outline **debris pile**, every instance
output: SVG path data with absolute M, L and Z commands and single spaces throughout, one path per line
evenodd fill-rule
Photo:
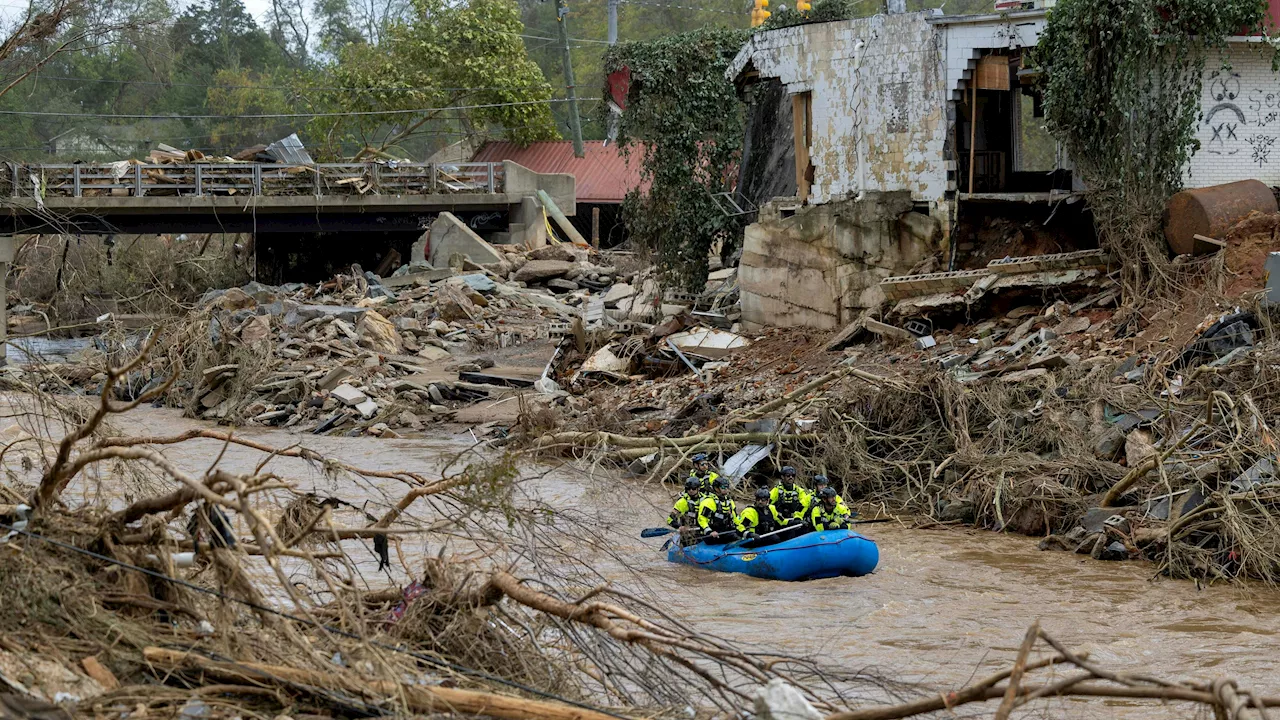
M 723 466 L 734 454 L 767 447 L 771 461 L 758 465 L 745 484 L 769 484 L 783 463 L 838 479 L 849 499 L 927 516 L 932 523 L 964 523 L 1055 538 L 1045 544 L 1107 558 L 1150 558 L 1173 576 L 1280 580 L 1280 477 L 1270 425 L 1280 408 L 1266 391 L 1272 367 L 1280 367 L 1280 345 L 1267 335 L 1267 313 L 1226 304 L 1214 293 L 1193 289 L 1178 303 L 1118 308 L 1120 294 L 1095 250 L 1037 259 L 994 261 L 988 270 L 891 280 L 900 287 L 882 319 L 864 315 L 835 335 L 799 329 L 746 333 L 736 347 L 693 370 L 672 367 L 670 377 L 637 375 L 645 350 L 680 327 L 656 328 L 648 339 L 612 338 L 579 366 L 566 386 L 575 393 L 552 426 L 525 427 L 531 441 L 548 453 L 600 453 L 638 473 L 669 479 L 692 452 L 712 452 Z M 1026 267 L 1024 273 L 993 269 L 995 265 Z
M 394 437 L 399 429 L 420 430 L 427 424 L 451 418 L 459 407 L 533 387 L 544 376 L 566 329 L 613 291 L 616 270 L 590 262 L 586 255 L 554 248 L 544 252 L 506 254 L 510 261 L 506 277 L 465 260 L 456 271 L 415 262 L 384 278 L 358 268 L 317 285 L 291 284 L 275 287 L 252 282 L 242 287 L 208 292 L 172 329 L 161 330 L 159 351 L 115 390 L 120 399 L 130 399 L 163 382 L 176 369 L 179 375 L 166 394 L 167 403 L 187 408 L 192 416 L 227 423 L 277 425 L 315 433 L 358 432 Z M 41 368 L 94 393 L 102 386 L 102 352 L 87 352 L 73 365 L 52 365 Z M 137 338 L 127 338 L 105 354 L 113 358 L 137 346 Z M 542 400 L 556 394 L 552 383 Z
M 879 687 L 901 689 L 896 683 L 757 648 L 746 654 L 659 611 L 573 559 L 584 541 L 597 539 L 601 528 L 514 492 L 519 481 L 512 456 L 432 471 L 361 467 L 298 445 L 279 448 L 216 429 L 149 437 L 108 434 L 105 423 L 137 405 L 111 402 L 112 390 L 159 348 L 153 340 L 105 371 L 103 399 L 93 407 L 78 399 L 68 404 L 28 386 L 13 408 L 34 429 L 14 452 L 39 459 L 0 458 L 0 637 L 0 716 L 74 718 L 162 716 L 199 718 L 406 715 L 603 720 L 612 717 L 677 717 L 695 696 L 700 711 L 725 716 L 743 716 L 758 685 L 787 677 L 807 702 L 832 713 Z M 334 497 L 316 497 L 298 489 L 309 483 L 292 457 L 322 467 Z M 402 540 L 419 535 L 440 551 L 415 556 Z M 135 494 L 120 496 L 116 484 L 136 476 Z M 251 455 L 247 462 L 227 461 L 229 445 Z M 136 396 L 141 404 L 161 397 L 164 385 Z M 617 551 L 599 548 L 613 565 L 626 566 Z M 198 438 L 218 439 L 215 448 L 187 444 Z M 344 493 L 364 499 L 359 507 L 341 499 Z M 189 465 L 169 458 L 196 453 Z M 66 439 L 45 433 L 66 427 Z

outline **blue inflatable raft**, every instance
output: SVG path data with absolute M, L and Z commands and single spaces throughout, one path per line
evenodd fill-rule
M 770 580 L 795 581 L 842 576 L 859 576 L 871 573 L 878 564 L 879 554 L 877 545 L 871 540 L 851 530 L 830 530 L 810 533 L 774 544 L 755 548 L 752 541 L 740 541 L 725 545 L 708 545 L 704 543 L 683 547 L 673 543 L 668 552 L 668 561 L 724 572 L 736 572 Z

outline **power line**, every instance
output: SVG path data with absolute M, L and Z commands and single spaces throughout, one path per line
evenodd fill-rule
M 745 16 L 744 12 L 723 10 L 696 6 L 690 6 L 661 2 L 655 2 L 651 0 L 619 0 L 619 2 L 630 4 L 638 4 L 677 9 L 681 9 L 702 12 L 710 12 L 741 16 Z
M 117 114 L 91 113 L 67 113 L 40 111 L 0 110 L 0 115 L 46 117 L 152 120 L 231 120 L 336 117 L 403 115 L 408 115 L 451 110 L 470 110 L 569 102 L 565 99 L 549 99 L 544 100 L 429 108 L 398 110 L 356 111 L 318 113 L 289 113 L 226 115 L 175 115 Z
M 33 74 L 27 81 L 49 80 L 107 84 L 138 85 L 169 87 L 212 88 L 230 90 L 294 90 L 335 91 L 387 92 L 434 91 L 464 92 L 490 90 L 525 89 L 528 85 L 509 86 L 459 87 L 342 87 L 330 86 L 300 87 L 295 85 L 285 86 L 251 85 L 224 85 L 140 80 L 124 80 L 100 78 L 90 78 Z M 553 90 L 564 89 L 552 86 Z
M 364 642 L 377 648 L 406 655 L 443 669 L 447 669 L 583 709 L 604 714 L 622 720 L 631 719 L 607 710 L 541 690 L 478 670 L 378 641 L 279 610 L 229 595 L 129 563 L 0 522 L 0 527 L 82 555 L 198 592 L 234 602 L 259 612 L 263 612 L 298 623 L 324 630 L 335 635 Z
M 570 37 L 568 41 L 587 44 L 596 44 L 609 45 L 608 41 L 604 40 L 599 40 L 579 38 L 574 38 Z M 554 38 L 524 34 L 512 33 L 512 34 L 522 38 L 542 40 L 553 42 L 560 42 L 559 38 Z

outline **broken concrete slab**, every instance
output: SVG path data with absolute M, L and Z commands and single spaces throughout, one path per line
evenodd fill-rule
M 354 407 L 367 400 L 366 394 L 351 385 L 343 382 L 331 391 L 331 395 L 336 398 L 345 405 Z
M 515 272 L 513 279 L 518 282 L 523 282 L 527 283 L 543 281 L 554 278 L 562 277 L 577 267 L 576 263 L 558 260 L 531 260 Z
M 907 330 L 885 323 L 870 318 L 866 318 L 863 322 L 863 327 L 868 331 L 881 336 L 906 341 L 911 341 L 916 338 Z
M 546 286 L 554 292 L 561 293 L 567 293 L 574 292 L 580 289 L 579 283 L 561 278 L 554 278 L 546 282 Z
M 479 265 L 497 264 L 504 261 L 505 255 L 484 240 L 450 212 L 442 212 L 431 226 L 429 238 L 429 255 L 426 259 L 434 267 L 450 266 L 450 258 L 457 253 Z
M 341 366 L 336 366 L 323 376 L 317 384 L 320 389 L 330 391 L 339 386 L 347 378 L 352 377 L 352 373 L 345 367 Z
M 636 293 L 635 288 L 627 283 L 617 283 L 610 288 L 604 295 L 604 300 L 605 306 L 610 308 L 617 307 L 622 300 L 633 297 Z
M 1053 329 L 1057 335 L 1062 336 L 1086 331 L 1091 326 L 1092 322 L 1088 317 L 1077 317 L 1073 318 L 1065 318 Z
M 555 243 L 532 251 L 528 255 L 528 259 L 532 261 L 547 260 L 561 261 L 575 263 L 578 261 L 578 257 L 571 248 L 571 246 L 565 243 Z
M 382 279 L 382 283 L 384 287 L 395 289 L 411 286 L 417 284 L 428 284 L 433 281 L 450 278 L 456 273 L 452 268 L 433 269 L 428 267 L 428 269 Z
M 363 419 L 371 419 L 378 412 L 379 408 L 376 402 L 371 399 L 367 399 L 356 405 L 355 408 L 361 415 Z

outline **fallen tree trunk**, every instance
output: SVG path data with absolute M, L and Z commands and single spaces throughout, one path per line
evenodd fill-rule
M 614 716 L 565 704 L 515 697 L 474 690 L 410 685 L 353 676 L 346 673 L 328 673 L 291 667 L 256 663 L 220 662 L 178 651 L 148 646 L 143 653 L 145 660 L 157 669 L 167 673 L 176 672 L 205 675 L 227 684 L 272 685 L 286 685 L 293 689 L 307 691 L 314 688 L 334 689 L 378 702 L 397 698 L 415 713 L 456 713 L 487 716 L 507 720 L 617 720 Z
M 1093 697 L 1182 701 L 1209 705 L 1220 709 L 1223 705 L 1214 694 L 1207 691 L 1184 687 L 1145 687 L 1099 686 L 1075 684 L 1059 693 L 1044 692 L 1053 685 L 1021 685 L 1018 697 L 1034 696 Z M 973 687 L 900 705 L 876 707 L 837 713 L 826 716 L 825 720 L 895 720 L 931 712 L 951 709 L 964 704 L 994 700 L 1003 698 L 1007 688 L 1003 686 L 988 687 Z M 1275 707 L 1280 698 L 1262 698 L 1256 700 L 1268 707 Z
M 821 437 L 816 434 L 789 434 L 781 435 L 762 432 L 746 433 L 706 433 L 677 438 L 661 437 L 636 437 L 598 431 L 564 432 L 545 435 L 539 441 L 539 446 L 556 445 L 568 445 L 588 447 L 604 443 L 618 448 L 654 450 L 663 448 L 680 449 L 708 443 L 742 444 L 780 442 L 817 442 Z

